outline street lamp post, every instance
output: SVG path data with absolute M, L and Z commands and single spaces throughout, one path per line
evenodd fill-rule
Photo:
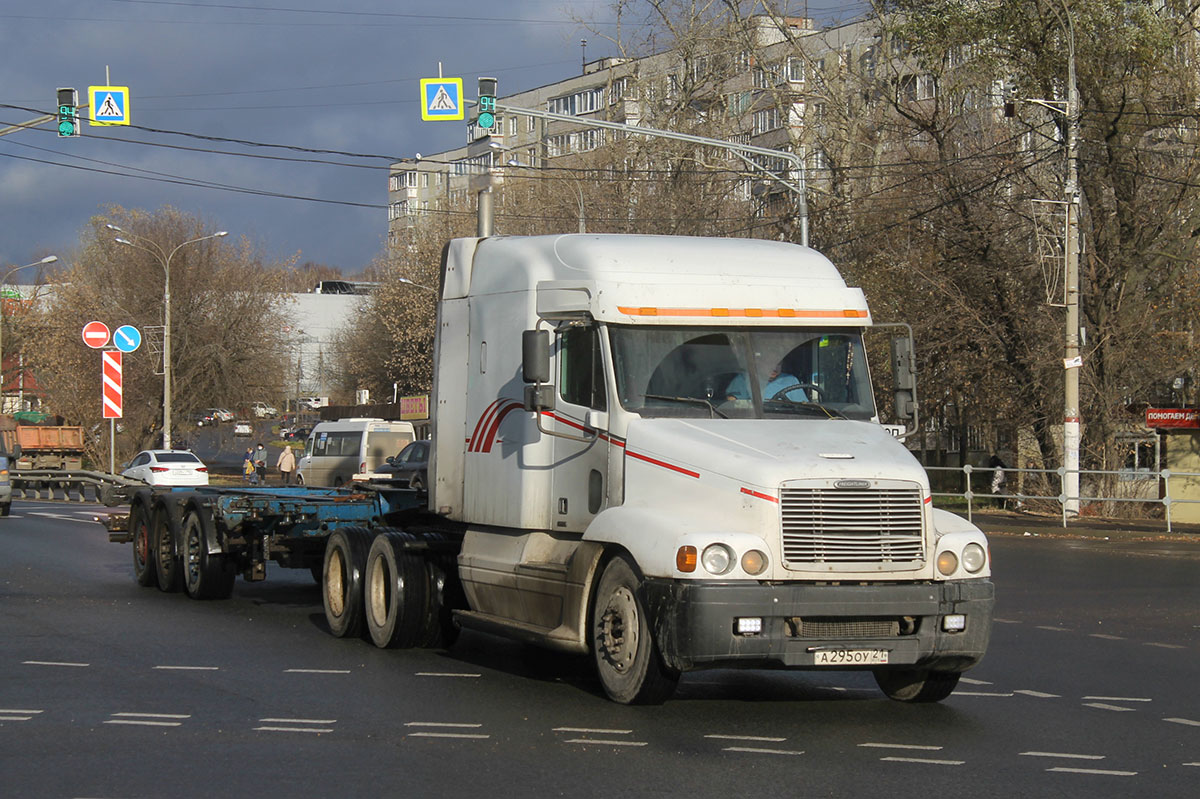
M 39 261 L 24 265 L 15 267 L 9 270 L 0 282 L 0 293 L 2 293 L 3 285 L 7 284 L 10 277 L 17 271 L 34 266 L 44 265 L 56 262 L 59 259 L 54 255 L 49 255 Z M 2 339 L 3 317 L 2 309 L 0 311 L 0 412 L 3 412 L 3 388 L 4 384 L 3 375 L 3 362 Z
M 163 268 L 164 274 L 164 292 L 163 296 L 164 316 L 163 355 L 163 430 L 162 445 L 163 449 L 171 449 L 172 370 L 171 357 L 171 314 L 170 291 L 170 264 L 173 257 L 183 246 L 228 235 L 227 230 L 185 241 L 176 246 L 168 253 L 159 245 L 151 240 L 130 234 L 113 224 L 106 224 L 107 228 L 138 240 L 139 243 L 120 237 L 114 238 L 117 243 L 147 252 L 155 257 Z

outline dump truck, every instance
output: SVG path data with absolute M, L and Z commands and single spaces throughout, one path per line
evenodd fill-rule
M 669 698 L 683 672 L 714 667 L 870 670 L 886 696 L 911 703 L 943 700 L 987 651 L 994 601 L 987 539 L 975 525 L 934 506 L 926 471 L 880 420 L 863 335 L 875 325 L 862 290 L 848 286 L 830 260 L 808 247 L 762 240 L 581 234 L 454 239 L 443 251 L 435 343 L 431 451 L 427 493 L 365 482 L 342 488 L 137 490 L 127 513 L 112 516 L 110 538 L 131 543 L 137 582 L 204 598 L 230 596 L 236 576 L 261 580 L 268 560 L 313 571 L 331 633 L 346 638 L 366 634 L 379 647 L 448 646 L 464 626 L 591 658 L 608 697 L 620 703 L 657 703 Z M 896 414 L 912 424 L 916 405 L 911 338 L 900 336 L 892 344 Z
M 84 451 L 84 430 L 79 426 L 32 425 L 13 423 L 0 425 L 0 439 L 3 443 L 3 451 L 14 457 L 13 467 L 20 470 L 42 469 L 81 470 Z

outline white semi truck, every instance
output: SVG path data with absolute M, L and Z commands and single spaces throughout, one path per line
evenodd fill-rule
M 437 321 L 429 495 L 367 487 L 313 511 L 320 488 L 240 490 L 238 499 L 196 500 L 212 488 L 180 496 L 143 493 L 135 497 L 131 525 L 135 566 L 167 568 L 178 557 L 186 581 L 218 567 L 260 577 L 262 558 L 313 569 L 321 582 L 327 621 L 336 635 L 368 634 L 379 647 L 446 645 L 465 626 L 592 657 L 606 693 L 618 703 L 653 703 L 670 697 L 682 672 L 711 667 L 871 670 L 886 695 L 902 701 L 941 701 L 985 654 L 994 600 L 987 539 L 968 521 L 933 507 L 927 474 L 899 440 L 880 424 L 862 337 L 873 321 L 861 289 L 848 287 L 829 260 L 807 247 L 760 240 L 581 234 L 455 239 L 445 249 Z M 897 392 L 901 412 L 912 406 L 911 383 L 903 373 Z M 894 346 L 894 361 L 911 360 L 911 348 Z

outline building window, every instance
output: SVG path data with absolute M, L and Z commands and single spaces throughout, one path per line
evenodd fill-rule
M 789 56 L 787 62 L 787 73 L 789 82 L 803 84 L 805 81 L 805 63 L 803 59 L 795 56 Z
M 566 115 L 578 115 L 590 113 L 599 109 L 603 103 L 603 87 L 596 87 L 583 90 L 570 95 L 550 99 L 547 104 L 548 112 Z
M 771 108 L 754 112 L 753 131 L 753 135 L 757 135 L 781 128 L 779 109 L 775 108 Z
M 556 157 L 570 153 L 570 134 L 559 134 L 547 137 L 546 141 L 547 157 Z

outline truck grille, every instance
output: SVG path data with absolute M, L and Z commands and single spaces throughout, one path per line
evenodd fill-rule
M 906 488 L 837 489 L 830 487 L 802 488 L 783 488 L 781 492 L 781 511 L 784 566 L 850 564 L 877 564 L 909 567 L 924 560 L 923 509 L 920 487 Z

